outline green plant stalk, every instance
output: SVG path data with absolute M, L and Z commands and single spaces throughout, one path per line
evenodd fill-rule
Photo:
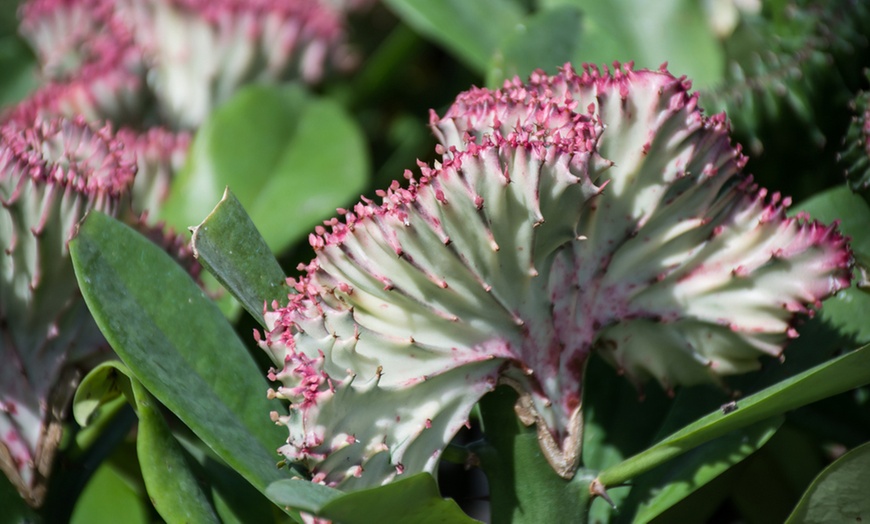
M 580 468 L 571 481 L 558 476 L 542 454 L 535 429 L 524 427 L 515 414 L 513 407 L 517 397 L 516 393 L 508 387 L 501 387 L 485 397 L 480 402 L 486 440 L 471 447 L 488 479 L 490 491 L 491 521 L 495 524 L 505 523 L 518 524 L 545 522 L 569 522 L 581 524 L 588 521 L 590 504 L 593 497 L 588 488 L 596 472 Z
M 729 432 L 870 382 L 870 344 L 799 374 L 736 402 L 736 409 L 716 411 L 683 428 L 650 448 L 616 465 L 602 471 L 596 480 L 604 488 L 617 486 L 683 453 Z

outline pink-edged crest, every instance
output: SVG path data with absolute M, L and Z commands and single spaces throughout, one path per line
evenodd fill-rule
M 35 50 L 42 74 L 48 79 L 55 80 L 65 79 L 72 75 L 85 64 L 101 60 L 119 40 L 123 39 L 123 28 L 113 21 L 114 11 L 114 0 L 28 0 L 19 7 L 20 20 L 19 31 Z
M 114 139 L 108 128 L 95 129 L 79 118 L 74 120 L 56 119 L 26 126 L 16 121 L 0 126 L 0 243 L 0 322 L 2 334 L 0 340 L 0 399 L 0 467 L 31 505 L 40 506 L 45 493 L 45 485 L 61 432 L 61 422 L 80 373 L 79 365 L 98 356 L 107 348 L 79 293 L 68 251 L 68 243 L 82 217 L 92 209 L 116 215 L 126 204 L 135 169 L 122 153 L 122 145 Z
M 295 80 L 316 83 L 330 66 L 341 68 L 350 57 L 344 42 L 343 7 L 324 0 L 28 0 L 21 7 L 21 31 L 36 51 L 47 84 L 5 117 L 27 121 L 37 116 L 45 118 L 83 114 L 92 121 L 109 119 L 116 124 L 150 127 L 156 122 L 174 129 L 192 129 L 198 127 L 215 107 L 229 98 L 242 86 L 250 83 Z
M 314 82 L 320 79 L 333 51 L 337 49 L 343 37 L 342 18 L 337 10 L 320 0 L 216 0 L 120 0 L 120 14 L 134 30 L 136 41 L 143 52 L 149 65 L 149 84 L 157 99 L 163 121 L 177 128 L 194 128 L 200 124 L 214 107 L 228 98 L 243 84 L 254 82 L 270 82 L 293 79 Z
M 316 256 L 297 281 L 289 305 L 266 313 L 268 331 L 257 339 L 278 366 L 269 377 L 283 384 L 270 394 L 291 401 L 290 415 L 274 419 L 289 428 L 289 439 L 279 452 L 311 469 L 313 480 L 352 489 L 382 484 L 406 472 L 433 471 L 442 452 L 480 397 L 502 383 L 518 390 L 517 415 L 528 425 L 535 424 L 544 455 L 559 475 L 571 479 L 579 463 L 582 419 L 581 400 L 586 363 L 593 350 L 637 383 L 652 376 L 664 387 L 713 381 L 722 375 L 756 369 L 760 355 L 779 355 L 794 331 L 795 315 L 812 312 L 821 300 L 850 284 L 851 254 L 844 238 L 832 227 L 784 213 L 789 199 L 769 194 L 741 172 L 746 159 L 731 145 L 724 116 L 703 117 L 688 83 L 664 71 L 637 71 L 616 65 L 612 72 L 586 66 L 578 73 L 568 66 L 552 77 L 537 71 L 526 84 L 514 79 L 499 90 L 474 89 L 459 96 L 444 118 L 432 116 L 432 126 L 441 143 L 442 162 L 379 193 L 380 205 L 366 199 L 310 235 Z
M 90 122 L 112 121 L 115 125 L 141 121 L 148 99 L 145 82 L 146 70 L 142 55 L 135 43 L 131 29 L 117 15 L 114 0 L 30 0 L 21 6 L 21 32 L 36 50 L 46 82 L 25 100 L 4 112 L 3 121 L 16 121 L 25 126 L 39 119 L 49 120 L 60 117 L 72 118 L 83 116 Z

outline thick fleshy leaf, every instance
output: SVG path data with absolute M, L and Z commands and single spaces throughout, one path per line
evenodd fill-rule
M 114 409 L 118 402 L 125 404 L 129 402 L 137 407 L 139 419 L 136 442 L 138 461 L 150 499 L 166 521 L 204 522 L 218 520 L 225 522 L 238 523 L 272 521 L 274 508 L 272 503 L 235 472 L 229 468 L 200 441 L 187 433 L 167 432 L 161 415 L 142 401 L 157 402 L 141 387 L 136 380 L 121 362 L 111 361 L 96 368 L 84 378 L 76 393 L 73 409 L 74 416 L 85 431 L 100 430 L 99 425 L 105 426 L 106 408 Z
M 518 24 L 504 38 L 499 50 L 494 55 L 487 72 L 487 85 L 494 87 L 500 86 L 504 80 L 517 76 L 526 77 L 538 68 L 553 73 L 566 62 L 570 62 L 577 54 L 582 32 L 581 24 L 582 14 L 577 7 L 566 5 L 540 11 L 526 17 L 522 23 Z
M 147 505 L 143 498 L 126 483 L 124 477 L 108 462 L 104 462 L 91 479 L 86 488 L 77 502 L 70 521 L 71 524 L 114 524 L 118 522 L 123 522 L 131 524 L 146 524 L 150 522 Z M 111 511 L 106 510 L 111 507 Z
M 266 307 L 274 302 L 285 303 L 289 290 L 286 285 L 286 276 L 247 213 L 227 187 L 220 202 L 202 223 L 192 229 L 192 243 L 195 255 L 203 265 L 245 308 L 260 324 L 264 326 L 263 313 Z
M 276 480 L 268 486 L 265 492 L 267 496 L 277 504 L 288 506 L 310 513 L 317 513 L 328 502 L 342 496 L 342 491 L 326 489 L 322 486 L 300 478 Z
M 632 488 L 632 497 L 638 497 L 642 499 L 634 518 L 634 522 L 643 523 L 649 522 L 696 491 L 712 481 L 762 447 L 775 433 L 785 418 L 777 417 L 770 420 L 757 423 L 750 427 L 738 429 L 719 438 L 701 445 L 681 456 L 637 479 Z
M 91 213 L 69 245 L 81 289 L 90 309 L 107 339 L 141 383 L 195 432 L 206 443 L 256 487 L 262 490 L 271 482 L 285 476 L 276 469 L 271 448 L 282 439 L 281 434 L 268 420 L 270 411 L 283 410 L 279 403 L 264 398 L 265 384 L 255 363 L 222 314 L 185 272 L 162 251 L 126 226 L 99 213 Z
M 159 410 L 159 405 L 138 381 L 132 381 L 132 387 L 136 400 L 136 406 L 139 419 L 137 439 L 137 451 L 144 481 L 150 498 L 155 507 L 166 522 L 221 522 L 202 486 L 193 473 L 181 447 L 170 431 L 167 424 Z
M 262 493 L 258 491 L 236 472 L 207 449 L 204 444 L 187 442 L 186 449 L 199 464 L 202 478 L 207 480 L 210 485 L 215 508 L 222 522 L 229 524 L 259 524 L 264 522 L 281 521 L 282 519 L 276 517 L 277 511 L 273 502 Z
M 716 85 L 722 80 L 725 70 L 724 50 L 706 19 L 701 3 L 693 0 L 669 0 L 657 1 L 653 9 L 642 0 L 616 0 L 605 2 L 594 0 L 542 0 L 541 5 L 546 8 L 568 5 L 580 9 L 583 14 L 582 34 L 578 51 L 572 58 L 576 63 L 611 64 L 615 59 L 622 62 L 633 61 L 640 67 L 655 68 L 667 61 L 670 69 L 679 75 L 686 75 L 697 83 L 696 87 Z
M 387 524 L 402 524 L 408 522 L 427 524 L 447 523 L 466 524 L 477 522 L 464 514 L 455 501 L 442 499 L 434 478 L 430 474 L 422 473 L 385 486 L 347 494 L 330 500 L 322 508 L 319 515 L 325 518 L 345 524 L 366 524 L 372 522 Z
M 170 196 L 160 217 L 179 230 L 198 224 L 210 213 L 215 202 L 220 201 L 225 188 L 229 187 L 247 210 L 273 252 L 279 253 L 306 235 L 310 229 L 358 194 L 365 184 L 369 169 L 369 162 L 362 134 L 352 119 L 334 101 L 315 97 L 297 86 L 283 87 L 252 86 L 245 89 L 212 113 L 195 138 L 186 167 L 173 182 Z
M 486 71 L 492 57 L 501 44 L 506 35 L 510 35 L 522 21 L 524 12 L 518 0 L 480 0 L 472 2 L 461 0 L 446 0 L 435 2 L 427 0 L 385 0 L 386 4 L 401 17 L 403 21 L 427 37 L 432 39 L 444 46 L 469 66 L 482 74 Z
M 99 409 L 123 395 L 131 404 L 135 404 L 135 398 L 130 385 L 130 371 L 122 364 L 116 361 L 109 361 L 98 365 L 85 376 L 77 389 L 73 400 L 72 411 L 73 417 L 82 428 L 88 428 L 101 414 Z
M 150 500 L 164 520 L 171 522 L 219 522 L 214 509 L 188 464 L 181 447 L 170 431 L 156 401 L 135 378 L 130 376 L 130 371 L 120 362 L 107 362 L 96 368 L 85 378 L 76 393 L 73 410 L 79 424 L 85 426 L 100 405 L 112 400 L 123 392 L 136 410 L 139 420 L 136 443 L 138 460 Z
M 642 452 L 620 463 L 601 472 L 597 480 L 604 488 L 621 484 L 702 444 L 733 431 L 824 398 L 870 383 L 870 345 L 864 347 L 822 364 L 738 401 L 728 407 L 699 419 Z
M 317 485 L 298 479 L 279 480 L 268 487 L 267 493 L 276 503 L 294 507 L 322 518 L 345 524 L 363 524 L 374 522 L 387 524 L 409 522 L 431 523 L 442 522 L 468 523 L 477 522 L 465 515 L 453 501 L 442 499 L 434 478 L 428 474 L 424 473 L 408 477 L 385 486 L 366 489 L 345 494 L 335 490 L 330 491 L 316 490 Z
M 870 499 L 867 495 L 867 490 L 870 483 L 870 442 L 850 451 L 838 459 L 821 473 L 809 488 L 787 521 L 788 524 L 821 524 L 837 522 L 862 522 L 870 517 Z

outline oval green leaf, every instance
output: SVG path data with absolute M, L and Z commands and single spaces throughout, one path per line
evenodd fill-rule
M 787 521 L 787 524 L 817 524 L 840 522 L 856 523 L 870 521 L 870 497 L 867 490 L 870 485 L 870 443 L 866 443 L 848 452 L 824 470 L 813 482 Z
M 385 2 L 402 20 L 421 34 L 444 47 L 471 68 L 482 74 L 486 72 L 491 58 L 501 44 L 506 35 L 512 34 L 517 25 L 521 23 L 524 13 L 520 2 L 516 0 L 477 0 L 473 1 L 461 0 L 386 0 Z
M 536 69 L 542 69 L 551 74 L 556 72 L 557 68 L 572 60 L 578 52 L 582 28 L 581 21 L 581 11 L 574 6 L 566 5 L 540 11 L 527 17 L 524 22 L 515 26 L 504 38 L 500 50 L 496 52 L 490 64 L 486 84 L 492 87 L 500 87 L 504 80 L 516 76 L 525 78 Z
M 314 225 L 334 214 L 335 209 L 356 198 L 368 180 L 369 160 L 363 134 L 353 119 L 335 101 L 316 97 L 296 85 L 282 87 L 255 85 L 243 89 L 213 113 L 196 135 L 185 167 L 173 182 L 170 195 L 159 217 L 178 230 L 200 223 L 211 212 L 213 204 L 221 199 L 224 189 L 229 186 L 250 214 L 252 219 L 273 252 L 279 253 L 305 236 Z
M 251 356 L 218 309 L 182 268 L 160 249 L 130 228 L 103 214 L 91 213 L 81 226 L 78 235 L 70 243 L 70 251 L 81 291 L 97 323 L 112 346 L 138 380 L 162 403 L 172 411 L 224 460 L 262 492 L 269 483 L 286 476 L 275 467 L 274 449 L 287 438 L 284 432 L 269 421 L 269 412 L 283 410 L 280 402 L 266 399 L 267 382 Z
M 167 522 L 221 523 L 203 487 L 191 469 L 183 450 L 171 432 L 155 400 L 139 382 L 134 380 L 131 384 L 136 400 L 136 408 L 139 418 L 137 441 L 137 452 L 142 473 L 149 497 L 160 515 Z
M 70 520 L 70 524 L 114 524 L 121 522 L 128 524 L 149 524 L 148 510 L 145 502 L 125 481 L 122 475 L 118 473 L 111 463 L 107 461 L 100 466 L 77 501 Z
M 155 400 L 122 363 L 115 361 L 109 361 L 99 365 L 86 376 L 76 393 L 73 405 L 73 412 L 77 422 L 84 426 L 89 424 L 101 406 L 108 404 L 123 394 L 136 410 L 139 420 L 136 443 L 138 461 L 149 498 L 161 517 L 168 522 L 220 522 L 210 501 L 203 490 L 204 485 L 194 475 L 181 447 L 169 429 Z
M 374 522 L 381 524 L 402 524 L 410 522 L 421 524 L 439 524 L 443 523 L 468 524 L 477 522 L 464 514 L 455 501 L 442 498 L 434 478 L 428 473 L 420 473 L 403 480 L 375 488 L 350 493 L 332 499 L 322 507 L 319 516 L 346 524 L 366 524 Z

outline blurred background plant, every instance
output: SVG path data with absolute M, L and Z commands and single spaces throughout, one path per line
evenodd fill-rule
M 564 62 L 605 64 L 634 61 L 636 69 L 660 67 L 692 79 L 707 114 L 725 110 L 750 159 L 746 168 L 761 185 L 794 197 L 795 207 L 826 223 L 836 220 L 851 238 L 859 277 L 869 255 L 867 188 L 870 172 L 867 107 L 870 7 L 860 0 L 664 0 L 651 5 L 640 0 L 423 0 L 266 2 L 170 0 L 39 0 L 2 3 L 0 14 L 0 96 L 4 122 L 27 127 L 47 119 L 84 117 L 95 130 L 105 125 L 139 169 L 122 220 L 161 239 L 204 221 L 229 185 L 287 274 L 312 257 L 307 236 L 314 226 L 363 194 L 372 198 L 418 160 L 435 160 L 435 139 L 427 128 L 429 108 L 441 113 L 470 84 L 495 87 L 517 74 L 524 78 L 537 67 L 553 74 Z M 265 399 L 267 360 L 249 335 L 259 319 L 206 276 L 201 281 L 230 323 L 228 330 L 195 336 L 199 348 L 223 348 L 221 359 L 186 355 L 187 367 L 150 374 L 130 361 L 96 368 L 80 389 L 74 418 L 61 408 L 64 429 L 43 503 L 34 508 L 4 479 L 0 488 L 0 520 L 12 522 L 197 520 L 280 521 L 289 517 L 262 493 L 277 474 L 246 471 L 244 456 L 234 463 L 202 435 L 216 432 L 220 422 L 193 422 L 188 415 L 198 404 L 173 404 L 172 377 L 183 377 L 217 396 L 203 405 L 245 413 L 243 425 L 270 454 L 287 436 L 263 418 L 279 401 Z M 591 522 L 778 522 L 789 518 L 824 521 L 829 501 L 846 486 L 870 487 L 865 443 L 870 441 L 870 391 L 864 386 L 811 403 L 784 400 L 771 414 L 792 410 L 708 442 L 633 479 L 630 488 L 609 490 L 617 511 L 600 498 L 591 502 Z M 854 288 L 839 293 L 802 325 L 783 362 L 768 358 L 757 372 L 729 379 L 727 390 L 703 386 L 677 388 L 673 399 L 651 383 L 640 392 L 597 358 L 591 359 L 586 394 L 583 464 L 598 471 L 613 467 L 705 414 L 870 342 L 870 301 L 859 278 Z M 485 478 L 468 460 L 466 444 L 480 437 L 477 421 L 447 451 L 440 473 L 439 489 L 478 519 L 489 515 Z M 349 498 L 344 505 L 365 522 L 404 496 L 388 493 L 369 502 Z M 144 248 L 130 239 L 112 237 L 112 226 L 93 226 L 108 236 L 93 245 L 109 248 L 120 261 Z M 178 460 L 191 480 L 167 480 L 165 460 Z M 158 293 L 138 298 L 145 304 L 179 298 L 162 283 Z M 191 494 L 187 507 L 166 506 L 169 491 Z M 224 369 L 233 358 L 233 370 L 248 369 L 254 378 L 238 379 Z M 231 383 L 245 399 L 240 406 L 220 385 Z M 75 362 L 75 376 L 84 376 L 95 363 Z M 159 283 L 157 270 L 129 277 Z M 858 510 L 870 516 L 866 499 Z

